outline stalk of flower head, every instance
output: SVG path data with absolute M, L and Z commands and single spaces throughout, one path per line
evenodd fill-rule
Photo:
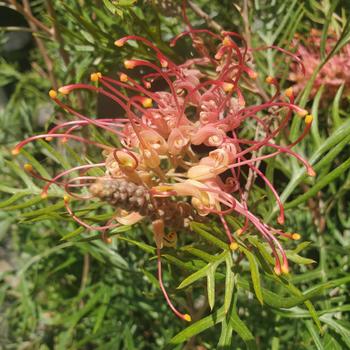
M 249 210 L 249 200 L 243 197 L 244 170 L 249 169 L 259 177 L 272 192 L 280 210 L 277 222 L 284 224 L 284 212 L 283 205 L 274 186 L 255 163 L 281 155 L 292 156 L 305 166 L 309 175 L 315 175 L 311 165 L 291 148 L 297 144 L 308 134 L 313 117 L 295 103 L 293 91 L 288 88 L 283 94 L 279 88 L 277 78 L 267 76 L 266 83 L 275 86 L 275 93 L 265 102 L 255 105 L 247 105 L 247 95 L 252 93 L 246 90 L 242 80 L 254 86 L 257 74 L 248 61 L 249 48 L 240 34 L 232 32 L 213 33 L 207 30 L 195 30 L 189 24 L 189 29 L 172 40 L 169 46 L 174 46 L 181 40 L 191 39 L 200 56 L 178 64 L 166 56 L 150 41 L 139 36 L 131 35 L 115 40 L 115 44 L 120 50 L 128 41 L 135 40 L 151 49 L 154 54 L 154 60 L 129 59 L 124 62 L 127 70 L 145 66 L 154 71 L 133 79 L 124 73 L 119 73 L 119 81 L 108 77 L 99 72 L 91 74 L 92 84 L 72 84 L 61 87 L 58 92 L 51 90 L 49 95 L 56 104 L 76 119 L 62 122 L 43 135 L 32 136 L 15 146 L 12 154 L 18 154 L 25 145 L 38 139 L 60 139 L 66 142 L 80 142 L 103 150 L 101 162 L 76 166 L 47 179 L 35 173 L 31 165 L 26 165 L 27 171 L 39 180 L 48 182 L 43 186 L 42 197 L 48 196 L 52 184 L 59 186 L 65 191 L 64 204 L 70 216 L 77 222 L 89 230 L 99 231 L 103 240 L 108 242 L 107 231 L 113 227 L 135 224 L 141 220 L 147 220 L 152 226 L 156 247 L 159 285 L 168 305 L 177 316 L 187 321 L 191 320 L 190 315 L 179 312 L 168 296 L 162 280 L 161 249 L 170 242 L 166 230 L 186 232 L 191 220 L 217 220 L 221 223 L 228 240 L 228 249 L 234 250 L 239 247 L 239 240 L 251 232 L 257 232 L 269 245 L 275 261 L 275 274 L 288 273 L 288 260 L 277 236 L 298 240 L 299 235 L 287 233 L 269 226 Z M 125 114 L 122 118 L 93 119 L 69 106 L 68 96 L 76 90 L 85 90 L 106 96 L 123 110 Z M 91 199 L 104 202 L 115 208 L 115 215 L 103 226 L 92 225 L 81 219 L 70 204 L 75 200 L 87 201 Z M 277 145 L 276 140 L 294 115 L 304 118 L 305 128 L 298 138 L 288 145 Z M 88 126 L 97 128 L 117 136 L 124 147 L 105 145 L 80 135 L 81 129 Z M 251 139 L 240 136 L 249 123 L 254 123 L 265 131 L 261 139 Z M 226 219 L 226 215 L 235 215 L 241 218 L 242 226 L 237 232 L 232 233 Z M 165 82 L 165 88 L 159 91 L 151 88 L 155 79 Z M 104 175 L 99 176 L 87 174 L 94 168 L 104 168 Z M 204 37 L 217 45 L 215 53 L 206 47 Z M 273 47 L 289 56 L 296 57 L 283 49 Z M 261 154 L 255 156 L 254 152 L 261 150 Z M 223 177 L 229 171 L 230 178 Z

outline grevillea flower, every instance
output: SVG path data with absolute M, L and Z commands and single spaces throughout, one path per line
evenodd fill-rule
M 337 54 L 330 58 L 317 75 L 311 91 L 311 96 L 314 96 L 322 85 L 327 86 L 322 97 L 329 99 L 334 97 L 340 86 L 344 84 L 345 91 L 348 93 L 350 88 L 350 44 L 346 44 Z M 317 29 L 312 29 L 307 37 L 302 42 L 301 39 L 296 39 L 297 53 L 301 58 L 305 67 L 305 74 L 302 74 L 295 65 L 293 70 L 289 75 L 289 79 L 295 83 L 293 89 L 296 94 L 303 90 L 315 71 L 322 61 L 321 56 L 321 34 Z M 328 55 L 334 47 L 338 40 L 337 36 L 333 33 L 328 35 L 325 44 L 325 51 Z
M 70 84 L 49 92 L 51 99 L 74 118 L 58 124 L 45 134 L 33 136 L 19 143 L 13 150 L 13 154 L 18 154 L 27 143 L 40 139 L 79 142 L 101 149 L 101 163 L 80 165 L 60 173 L 50 179 L 41 178 L 28 163 L 25 169 L 34 176 L 47 182 L 41 196 L 46 197 L 51 185 L 56 184 L 65 189 L 64 203 L 72 218 L 88 229 L 100 231 L 102 239 L 108 241 L 107 230 L 122 225 L 132 225 L 144 219 L 151 223 L 157 250 L 159 283 L 167 303 L 176 315 L 190 322 L 191 317 L 178 311 L 172 303 L 163 285 L 161 267 L 161 250 L 164 245 L 174 245 L 177 231 L 187 228 L 191 220 L 219 220 L 227 236 L 229 249 L 234 250 L 238 248 L 237 235 L 242 237 L 255 229 L 269 245 L 275 260 L 275 274 L 288 273 L 288 261 L 277 236 L 298 239 L 299 235 L 287 233 L 269 226 L 249 210 L 248 201 L 244 188 L 245 177 L 241 175 L 245 169 L 252 171 L 265 182 L 272 192 L 280 209 L 278 223 L 283 225 L 284 219 L 283 205 L 273 185 L 255 164 L 278 155 L 292 156 L 304 165 L 309 175 L 315 174 L 309 163 L 291 149 L 309 132 L 313 117 L 295 104 L 293 91 L 289 89 L 282 93 L 278 88 L 277 79 L 269 76 L 265 82 L 276 86 L 276 94 L 261 104 L 249 105 L 245 96 L 256 90 L 256 73 L 248 63 L 251 52 L 240 35 L 233 32 L 223 32 L 219 35 L 203 29 L 197 30 L 189 26 L 188 30 L 172 40 L 169 46 L 174 46 L 180 40 L 192 39 L 199 56 L 178 64 L 165 55 L 147 39 L 132 34 L 115 41 L 115 46 L 121 49 L 129 40 L 137 41 L 153 51 L 155 60 L 129 59 L 124 62 L 126 70 L 147 66 L 147 72 L 138 79 L 129 77 L 124 71 L 119 74 L 119 80 L 113 79 L 99 72 L 91 74 L 92 84 Z M 124 118 L 90 118 L 68 105 L 64 96 L 80 90 L 88 90 L 107 97 L 124 110 Z M 73 199 L 104 201 L 115 208 L 115 215 L 103 226 L 90 225 L 75 214 L 69 202 Z M 297 140 L 288 145 L 277 145 L 276 139 L 296 113 L 305 121 L 304 130 Z M 121 144 L 115 146 L 94 141 L 82 135 L 79 131 L 85 126 L 93 126 L 118 137 Z M 240 216 L 244 223 L 238 232 L 232 233 L 224 217 L 230 214 Z M 252 139 L 241 136 L 249 126 L 247 122 L 253 123 L 262 130 L 264 136 L 260 139 Z M 211 39 L 211 47 L 216 44 L 216 50 L 213 54 L 204 44 L 203 37 Z M 152 89 L 152 83 L 160 79 L 166 87 L 161 90 Z M 103 169 L 104 175 L 88 175 L 97 168 Z M 82 188 L 88 190 L 79 195 L 75 191 Z M 80 176 L 69 177 L 78 171 Z

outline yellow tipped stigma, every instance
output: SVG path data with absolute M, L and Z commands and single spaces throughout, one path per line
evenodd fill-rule
M 297 233 L 293 233 L 292 235 L 292 239 L 295 240 L 299 240 L 301 237 L 301 235 Z
M 285 95 L 286 96 L 290 98 L 293 96 L 293 89 L 291 88 L 287 88 L 289 89 L 286 89 L 284 93 Z
M 151 98 L 147 98 L 143 100 L 142 104 L 144 108 L 148 108 L 152 107 L 153 103 L 152 99 Z
M 313 171 L 315 170 L 311 168 L 307 170 L 309 171 L 307 172 L 309 176 L 315 177 L 317 175 L 315 171 Z
M 16 148 L 14 148 L 13 150 L 12 148 L 11 154 L 14 156 L 18 155 L 20 153 L 20 149 Z
M 274 270 L 275 274 L 279 276 L 280 274 L 281 276 L 281 270 L 279 267 L 278 269 L 276 265 L 274 268 Z
M 301 117 L 303 118 L 304 117 L 308 114 L 308 111 L 303 109 L 299 110 L 298 110 L 297 114 Z
M 185 321 L 190 322 L 192 321 L 192 319 L 190 315 L 189 314 L 185 314 L 183 318 Z
M 48 94 L 49 94 L 49 97 L 53 99 L 57 98 L 57 92 L 55 90 L 51 89 Z
M 240 228 L 241 229 L 238 229 L 234 232 L 239 236 L 243 234 L 243 230 Z
M 163 68 L 167 68 L 168 66 L 168 61 L 164 60 L 161 60 L 160 63 L 161 63 L 161 67 Z
M 67 87 L 62 87 L 57 90 L 62 94 L 67 95 L 71 92 L 70 91 Z
M 122 73 L 120 76 L 120 81 L 123 82 L 127 82 L 128 80 L 128 76 L 126 74 Z
M 231 45 L 231 40 L 227 35 L 223 40 L 222 42 L 224 46 L 228 46 Z
M 308 115 L 306 115 L 305 120 L 306 125 L 307 124 L 311 124 L 313 120 L 313 116 L 310 114 Z
M 273 84 L 275 80 L 272 76 L 269 76 L 265 79 L 266 83 L 271 84 Z
M 224 83 L 223 86 L 223 90 L 228 93 L 232 91 L 234 87 L 235 86 L 231 83 Z
M 125 60 L 124 63 L 125 68 L 128 69 L 133 69 L 135 66 L 135 62 L 131 60 Z
M 64 195 L 63 198 L 64 202 L 69 202 L 70 201 L 70 197 L 68 195 Z
M 282 273 L 284 274 L 288 274 L 289 273 L 289 269 L 288 266 L 282 265 L 281 270 Z
M 90 80 L 93 82 L 97 82 L 101 77 L 102 79 L 102 74 L 99 72 L 94 72 L 96 73 L 92 73 L 90 76 Z
M 238 245 L 236 242 L 231 242 L 229 246 L 231 250 L 237 250 L 239 246 Z
M 119 39 L 115 41 L 114 44 L 115 46 L 120 47 L 124 46 L 124 40 L 120 39 Z
M 34 169 L 33 168 L 31 164 L 27 163 L 26 162 L 23 167 L 25 171 L 30 172 Z
M 49 142 L 53 140 L 53 137 L 49 136 L 44 138 L 46 139 L 45 140 L 48 142 Z
M 47 192 L 42 192 L 40 195 L 40 196 L 42 199 L 46 199 L 48 196 Z
M 256 80 L 258 76 L 258 74 L 254 71 L 250 71 L 249 73 L 249 77 L 254 80 Z

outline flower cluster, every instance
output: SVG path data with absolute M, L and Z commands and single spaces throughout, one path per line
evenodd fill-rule
M 341 51 L 329 59 L 317 75 L 311 91 L 313 97 L 322 85 L 326 86 L 327 88 L 323 97 L 328 99 L 333 98 L 341 85 L 344 84 L 346 91 L 349 91 L 350 85 L 350 77 L 349 73 L 350 69 L 350 44 L 348 44 L 343 47 Z M 293 89 L 296 94 L 303 90 L 317 68 L 322 62 L 320 49 L 321 47 L 321 34 L 317 29 L 312 29 L 309 36 L 305 40 L 303 45 L 298 38 L 296 39 L 297 51 L 305 66 L 305 74 L 301 73 L 296 67 L 289 75 L 289 79 L 295 83 Z M 334 47 L 338 40 L 335 34 L 329 34 L 325 43 L 325 48 L 326 54 L 329 54 Z
M 164 245 L 174 245 L 177 231 L 188 227 L 190 220 L 213 220 L 217 217 L 227 235 L 229 249 L 238 249 L 237 238 L 254 230 L 260 234 L 269 245 L 275 260 L 275 274 L 288 273 L 288 261 L 277 236 L 298 239 L 300 235 L 283 232 L 268 225 L 250 211 L 248 207 L 248 196 L 245 186 L 246 173 L 250 171 L 264 182 L 272 192 L 280 209 L 278 223 L 283 225 L 284 219 L 283 205 L 273 185 L 255 163 L 283 154 L 293 156 L 305 166 L 308 174 L 314 176 L 312 166 L 292 149 L 309 131 L 313 117 L 294 103 L 294 95 L 291 89 L 281 92 L 275 77 L 266 77 L 266 83 L 275 86 L 275 94 L 260 104 L 247 105 L 246 96 L 257 92 L 257 74 L 250 65 L 251 52 L 240 35 L 234 32 L 223 32 L 219 35 L 206 30 L 196 30 L 190 27 L 188 31 L 182 33 L 171 41 L 171 47 L 190 36 L 198 55 L 179 65 L 163 54 L 153 43 L 139 36 L 126 36 L 114 42 L 119 49 L 132 39 L 154 51 L 154 61 L 139 59 L 130 59 L 123 62 L 127 71 L 139 67 L 148 69 L 139 79 L 132 78 L 124 72 L 119 73 L 119 80 L 108 77 L 99 72 L 91 74 L 92 84 L 75 84 L 63 86 L 57 91 L 51 90 L 49 94 L 53 101 L 77 119 L 59 123 L 46 134 L 33 136 L 19 143 L 13 150 L 13 154 L 18 154 L 23 146 L 32 141 L 43 138 L 50 142 L 53 138 L 81 142 L 101 149 L 103 157 L 102 163 L 81 165 L 62 172 L 51 179 L 43 179 L 28 163 L 25 167 L 29 173 L 47 182 L 41 196 L 46 197 L 52 183 L 65 189 L 64 203 L 72 218 L 88 229 L 99 230 L 102 238 L 108 241 L 107 230 L 122 225 L 131 225 L 145 219 L 151 223 L 157 250 L 158 262 L 158 275 L 161 289 L 170 307 L 180 318 L 189 321 L 191 317 L 178 311 L 171 302 L 163 285 L 161 267 L 161 250 Z M 88 90 L 106 96 L 124 110 L 125 115 L 121 118 L 89 118 L 65 103 L 65 96 L 77 90 Z M 90 225 L 76 215 L 70 205 L 71 198 L 88 199 L 94 198 L 106 202 L 115 208 L 115 214 L 109 222 L 100 227 Z M 287 127 L 289 120 L 296 114 L 305 119 L 305 127 L 298 139 L 288 145 L 277 145 L 276 138 Z M 120 146 L 112 146 L 91 140 L 78 133 L 84 126 L 94 126 L 119 138 Z M 233 234 L 224 218 L 230 214 L 242 217 L 242 227 Z M 261 138 L 240 136 L 250 134 L 244 131 L 253 125 L 261 131 Z M 87 175 L 94 168 L 104 168 L 104 176 Z M 204 42 L 204 37 L 217 47 L 214 56 Z M 164 88 L 158 92 L 153 86 L 155 81 L 162 81 Z M 78 195 L 73 191 L 83 187 L 87 190 L 84 195 Z M 68 177 L 78 171 L 80 176 Z

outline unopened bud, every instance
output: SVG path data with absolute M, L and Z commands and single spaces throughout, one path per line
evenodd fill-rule
M 13 150 L 12 148 L 11 154 L 14 156 L 18 155 L 20 153 L 20 149 L 18 148 L 14 148 Z
M 62 94 L 67 95 L 70 93 L 70 89 L 69 89 L 66 87 L 62 87 L 57 90 Z
M 223 90 L 228 93 L 232 91 L 234 87 L 235 86 L 231 83 L 224 83 L 223 86 Z
M 297 112 L 298 115 L 303 118 L 304 117 L 308 114 L 308 111 L 304 109 L 299 109 Z
M 48 193 L 45 191 L 46 192 L 42 192 L 40 195 L 41 199 L 46 199 L 48 197 Z
M 121 39 L 119 39 L 115 41 L 114 44 L 115 46 L 120 47 L 124 46 L 125 40 Z

